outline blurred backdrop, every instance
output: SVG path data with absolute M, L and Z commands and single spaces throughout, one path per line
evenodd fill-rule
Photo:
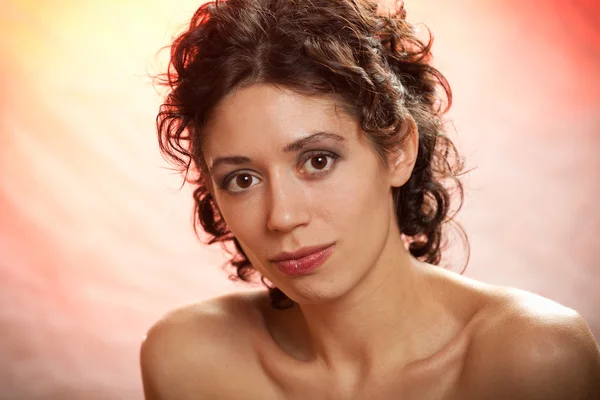
M 231 283 L 220 267 L 226 258 L 220 249 L 204 247 L 195 239 L 191 225 L 192 202 L 189 188 L 178 189 L 181 181 L 158 154 L 154 121 L 160 97 L 147 76 L 160 71 L 166 60 L 156 52 L 170 41 L 197 8 L 200 1 L 130 0 L 67 0 L 37 1 L 0 0 L 0 399 L 143 399 L 138 363 L 138 348 L 147 328 L 169 308 L 246 287 Z M 429 25 L 435 36 L 435 63 L 449 79 L 456 97 L 451 114 L 456 132 L 452 134 L 473 170 L 465 180 L 468 195 L 460 218 L 471 241 L 471 259 L 465 274 L 483 281 L 531 290 L 574 308 L 584 316 L 598 339 L 600 335 L 600 212 L 597 207 L 600 186 L 600 3 L 595 0 L 550 0 L 545 2 L 506 0 L 408 0 L 408 18 Z

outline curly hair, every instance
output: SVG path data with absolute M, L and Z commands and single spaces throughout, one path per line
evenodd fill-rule
M 412 174 L 404 185 L 392 189 L 397 224 L 411 254 L 418 259 L 436 265 L 440 263 L 443 244 L 442 226 L 453 218 L 463 204 L 463 187 L 458 177 L 464 169 L 462 159 L 445 131 L 444 115 L 451 106 L 452 94 L 447 80 L 431 63 L 432 34 L 428 31 L 428 40 L 418 39 L 416 27 L 407 22 L 404 6 L 401 2 L 386 13 L 379 12 L 377 3 L 369 0 L 218 0 L 204 4 L 194 13 L 188 28 L 170 45 L 170 62 L 167 72 L 160 77 L 160 83 L 168 87 L 168 92 L 157 116 L 157 128 L 160 148 L 164 157 L 175 164 L 188 182 L 194 185 L 194 230 L 200 225 L 209 236 L 208 243 L 235 244 L 230 263 L 235 269 L 235 277 L 247 282 L 255 271 L 235 237 L 226 224 L 211 193 L 211 183 L 202 154 L 203 129 L 219 101 L 234 89 L 260 83 L 280 85 L 302 94 L 333 94 L 358 121 L 383 164 L 387 166 L 387 156 L 401 145 L 414 126 L 418 133 L 418 154 Z M 295 304 L 281 290 L 268 284 L 262 276 L 261 281 L 267 286 L 273 308 L 285 308 Z M 459 206 L 450 212 L 453 189 L 459 194 Z

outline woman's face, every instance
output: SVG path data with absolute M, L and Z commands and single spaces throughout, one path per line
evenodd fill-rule
M 297 303 L 311 303 L 341 296 L 362 280 L 377 262 L 393 229 L 397 229 L 392 209 L 391 187 L 399 178 L 384 167 L 355 119 L 342 111 L 333 99 L 325 97 L 310 97 L 270 85 L 260 84 L 237 90 L 224 99 L 214 113 L 206 132 L 203 150 L 214 188 L 214 197 L 224 219 L 255 268 Z M 324 263 L 309 273 L 291 276 L 277 268 L 273 258 L 283 252 L 295 252 L 303 247 L 333 244 L 332 251 Z

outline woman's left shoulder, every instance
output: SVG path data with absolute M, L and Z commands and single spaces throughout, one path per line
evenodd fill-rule
M 478 387 L 488 395 L 492 389 L 497 392 L 498 398 L 559 399 L 600 399 L 600 354 L 598 346 L 584 319 L 575 311 L 539 295 L 515 289 L 497 288 L 490 291 L 488 300 L 478 313 L 477 318 L 478 322 L 472 336 L 464 366 L 463 381 L 470 387 Z

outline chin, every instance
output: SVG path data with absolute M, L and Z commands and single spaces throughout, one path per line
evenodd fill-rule
M 343 297 L 350 289 L 350 287 L 344 286 L 342 282 L 329 280 L 319 279 L 318 275 L 312 275 L 302 282 L 288 282 L 285 286 L 283 285 L 279 288 L 292 300 L 301 305 L 309 305 L 330 303 Z

